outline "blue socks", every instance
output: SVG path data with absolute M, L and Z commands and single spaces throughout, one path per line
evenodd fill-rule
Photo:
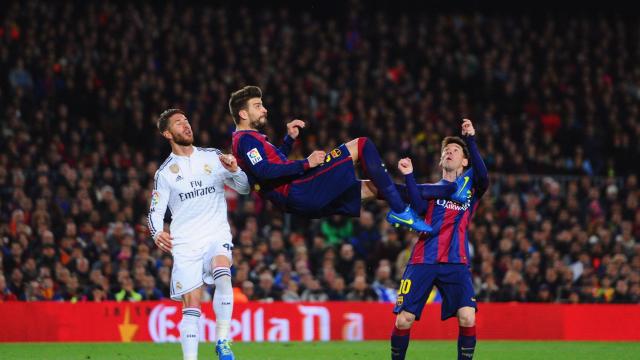
M 410 337 L 410 329 L 402 330 L 394 326 L 391 337 L 391 360 L 404 360 L 409 343 Z
M 374 144 L 367 137 L 358 138 L 358 150 L 360 162 L 366 175 L 369 177 L 379 191 L 387 201 L 392 211 L 398 213 L 403 212 L 407 206 L 403 201 L 386 169 L 382 160 Z
M 469 327 L 465 327 L 459 326 L 458 349 L 458 360 L 465 360 L 472 359 L 474 353 L 476 342 L 476 326 Z

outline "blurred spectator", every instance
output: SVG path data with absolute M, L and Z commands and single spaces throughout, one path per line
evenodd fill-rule
M 11 289 L 7 286 L 6 279 L 4 275 L 0 274 L 0 302 L 9 301 L 13 301 L 18 300 L 17 296 L 11 292 Z
M 258 286 L 255 291 L 257 300 L 260 300 L 269 302 L 274 301 L 281 300 L 282 296 L 282 292 L 279 288 L 274 285 L 273 277 L 270 271 L 266 270 L 260 274 Z
M 457 119 L 467 116 L 475 120 L 480 150 L 491 172 L 491 186 L 471 224 L 472 271 L 478 300 L 610 303 L 640 302 L 640 193 L 637 160 L 640 156 L 640 62 L 632 44 L 637 37 L 637 21 L 623 16 L 552 15 L 543 17 L 519 14 L 408 12 L 401 7 L 388 11 L 358 0 L 347 3 L 349 18 L 327 18 L 313 11 L 290 12 L 285 7 L 257 10 L 238 4 L 181 4 L 179 13 L 173 3 L 77 2 L 54 3 L 29 0 L 6 5 L 0 13 L 0 24 L 11 24 L 22 31 L 0 35 L 0 107 L 4 126 L 0 130 L 0 301 L 16 300 L 117 301 L 166 298 L 169 293 L 172 258 L 152 245 L 145 220 L 154 173 L 169 150 L 155 128 L 156 116 L 167 107 L 181 107 L 191 114 L 190 123 L 200 135 L 195 144 L 229 151 L 233 123 L 226 107 L 230 92 L 245 84 L 259 84 L 265 92 L 264 101 L 274 121 L 266 131 L 271 139 L 283 138 L 285 121 L 298 117 L 308 121 L 301 142 L 292 152 L 292 158 L 303 158 L 314 149 L 330 150 L 347 139 L 367 135 L 377 144 L 391 175 L 400 156 L 411 156 L 419 181 L 436 181 L 440 137 L 455 134 Z M 311 299 L 392 301 L 395 288 L 410 257 L 415 235 L 390 228 L 384 220 L 385 206 L 378 202 L 365 203 L 359 220 L 336 216 L 318 221 L 285 215 L 254 194 L 242 198 L 228 191 L 234 250 L 234 284 L 247 300 Z M 242 27 L 227 20 L 235 13 L 243 13 Z M 249 59 L 243 52 L 248 48 L 265 49 Z M 346 35 L 358 31 L 357 41 Z
M 379 299 L 376 294 L 367 283 L 364 275 L 360 275 L 356 276 L 351 286 L 351 291 L 348 292 L 346 299 L 350 301 L 375 301 Z
M 300 300 L 305 301 L 312 302 L 325 301 L 329 300 L 329 297 L 320 285 L 320 281 L 314 279 L 314 280 L 310 281 L 308 286 L 302 293 Z
M 117 301 L 139 301 L 143 300 L 143 296 L 139 293 L 134 290 L 133 285 L 133 280 L 127 276 L 122 279 L 121 283 L 121 287 L 120 291 L 116 292 L 114 295 L 114 299 Z
M 337 215 L 332 215 L 332 216 L 321 221 L 321 232 L 326 240 L 326 244 L 332 246 L 339 245 L 345 240 L 352 236 L 353 232 L 353 224 L 349 218 Z
M 139 292 L 142 296 L 142 300 L 162 300 L 164 297 L 160 290 L 156 288 L 155 283 L 155 278 L 149 275 L 145 275 L 143 279 L 143 285 Z
M 386 302 L 395 303 L 397 296 L 397 287 L 391 277 L 391 266 L 387 260 L 382 260 L 379 266 L 376 271 L 375 279 L 371 286 L 377 297 L 381 302 Z

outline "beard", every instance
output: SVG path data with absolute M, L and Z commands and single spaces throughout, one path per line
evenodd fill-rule
M 256 119 L 253 119 L 250 121 L 250 125 L 253 129 L 260 130 L 264 129 L 267 121 L 266 116 L 264 116 Z
M 180 134 L 175 134 L 173 137 L 173 141 L 177 144 L 183 146 L 191 146 L 193 143 L 193 137 L 188 137 L 184 135 Z

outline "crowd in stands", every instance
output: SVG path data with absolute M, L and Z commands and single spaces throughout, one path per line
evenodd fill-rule
M 401 12 L 391 14 L 366 8 L 367 2 L 350 1 L 336 16 L 284 8 L 266 9 L 186 3 L 54 2 L 31 0 L 0 5 L 0 301 L 133 301 L 168 299 L 172 258 L 154 246 L 145 220 L 155 171 L 171 150 L 154 126 L 158 115 L 169 106 L 185 109 L 196 135 L 196 145 L 229 150 L 233 123 L 226 105 L 231 92 L 247 84 L 261 85 L 269 115 L 268 137 L 277 144 L 284 134 L 286 122 L 298 117 L 308 123 L 292 156 L 300 159 L 316 149 L 330 150 L 347 139 L 369 136 L 381 151 L 390 172 L 401 181 L 396 165 L 399 158 L 410 155 L 420 182 L 439 180 L 438 163 L 441 137 L 458 134 L 461 117 L 473 118 L 480 150 L 491 174 L 491 184 L 470 226 L 473 274 L 478 301 L 593 303 L 640 303 L 640 165 L 640 24 L 635 17 L 575 15 L 569 18 L 518 14 Z M 334 217 L 312 220 L 284 215 L 255 195 L 241 196 L 227 192 L 234 245 L 233 281 L 238 301 L 395 301 L 396 291 L 416 235 L 387 226 L 383 202 L 364 203 L 361 218 Z

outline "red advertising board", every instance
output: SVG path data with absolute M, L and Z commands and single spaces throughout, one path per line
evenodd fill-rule
M 97 342 L 140 341 L 171 342 L 179 340 L 178 324 L 181 318 L 181 304 L 174 302 L 108 302 L 102 303 L 9 302 L 0 304 L 0 342 L 48 341 L 86 341 Z M 319 341 L 342 340 L 350 341 L 387 339 L 393 324 L 392 305 L 380 303 L 331 302 L 323 303 L 260 303 L 236 304 L 230 333 L 235 341 Z M 546 340 L 640 340 L 640 332 L 637 327 L 640 322 L 640 305 L 571 305 L 549 304 L 489 303 L 480 305 L 477 322 L 478 337 L 482 339 Z M 455 339 L 458 333 L 456 319 L 440 322 L 440 305 L 428 304 L 421 320 L 412 328 L 412 339 Z M 211 306 L 203 304 L 203 315 L 200 323 L 202 338 L 213 341 L 215 334 L 215 320 Z

